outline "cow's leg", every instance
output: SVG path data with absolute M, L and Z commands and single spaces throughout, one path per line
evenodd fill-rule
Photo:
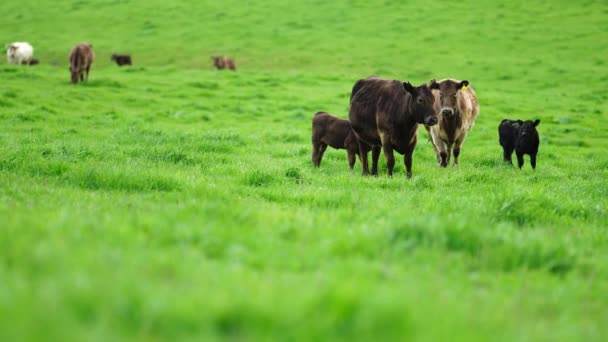
M 369 171 L 368 160 L 367 155 L 370 149 L 370 146 L 366 143 L 362 141 L 358 138 L 357 140 L 359 147 L 359 155 L 362 165 L 362 175 L 367 176 L 365 175 L 369 175 Z
M 453 151 L 454 161 L 454 165 L 457 166 L 459 162 L 459 154 L 460 156 L 461 147 L 464 141 L 464 139 L 458 139 L 460 140 L 456 140 Z
M 352 171 L 356 162 L 356 151 L 351 149 L 349 149 L 347 150 L 348 158 L 348 162 L 350 170 Z
M 312 160 L 313 164 L 315 167 L 319 167 L 320 166 L 319 151 L 320 144 L 318 142 L 314 142 L 313 140 L 312 147 Z
M 513 164 L 512 161 L 513 148 L 512 148 L 508 146 L 503 146 L 503 158 L 504 162 L 509 162 L 507 163 Z
M 436 157 L 438 165 L 440 165 L 442 160 L 439 149 L 437 145 L 442 142 L 438 141 L 431 132 L 429 132 L 430 140 L 433 146 L 433 148 L 436 154 Z
M 452 153 L 452 150 L 453 144 L 449 144 L 447 148 L 447 155 L 446 166 L 448 166 L 449 165 Z
M 524 162 L 523 153 L 520 153 L 516 151 L 516 154 L 518 162 L 518 167 L 521 169 L 524 164 Z
M 410 144 L 407 148 L 404 154 L 404 162 L 406 169 L 406 174 L 408 179 L 412 177 L 412 162 L 413 152 L 415 147 L 417 143 L 417 136 L 415 136 Z
M 441 167 L 447 167 L 449 160 L 449 153 L 448 145 L 442 141 L 440 141 L 438 145 L 439 149 L 440 162 L 439 162 Z
M 371 174 L 375 176 L 379 175 L 378 174 L 378 162 L 381 150 L 381 147 L 379 146 L 374 145 L 373 147 L 372 145 L 372 169 Z
M 90 68 L 91 66 L 91 64 L 89 64 L 86 68 L 86 79 L 88 82 Z
M 506 146 L 503 146 L 502 149 L 502 161 L 506 163 L 513 164 L 513 160 L 511 157 L 512 153 L 513 155 L 513 150 L 508 150 L 510 149 Z
M 536 165 L 536 157 L 537 153 L 532 153 L 530 156 L 530 162 L 533 169 L 535 169 Z
M 386 159 L 388 173 L 389 177 L 392 177 L 395 163 L 393 148 L 392 144 L 389 137 L 384 134 L 381 134 L 382 147 L 384 150 L 385 159 Z
M 321 142 L 319 145 L 318 154 L 318 166 L 320 166 L 323 156 L 326 150 L 328 145 Z

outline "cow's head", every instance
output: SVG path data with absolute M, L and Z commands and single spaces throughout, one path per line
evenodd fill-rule
M 458 93 L 468 86 L 469 84 L 468 80 L 461 81 L 449 80 L 445 80 L 439 83 L 432 79 L 430 86 L 433 89 L 438 89 L 438 103 L 437 105 L 439 113 L 445 118 L 450 118 L 454 117 L 458 110 Z
M 69 69 L 71 76 L 71 80 L 72 84 L 77 84 L 79 79 L 79 75 L 78 68 L 72 65 L 70 65 Z
M 438 123 L 437 115 L 433 107 L 434 101 L 433 94 L 430 87 L 425 84 L 415 87 L 408 82 L 403 83 L 404 90 L 411 95 L 411 109 L 415 118 L 418 123 L 432 126 Z
M 10 57 L 14 57 L 17 51 L 18 47 L 19 46 L 13 45 L 9 45 L 7 48 L 7 52 L 9 53 Z
M 521 120 L 517 120 L 520 125 L 520 126 L 518 134 L 518 138 L 526 142 L 529 138 L 533 137 L 538 134 L 536 130 L 536 128 L 540 122 L 540 120 L 538 119 L 533 121 L 529 120 L 522 122 Z
M 111 57 L 111 61 L 116 61 L 117 57 L 117 55 L 116 54 L 112 54 Z

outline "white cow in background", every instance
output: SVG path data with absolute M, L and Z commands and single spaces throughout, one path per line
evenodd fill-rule
M 26 42 L 15 42 L 7 45 L 7 59 L 9 64 L 15 64 L 19 65 L 24 64 L 29 64 L 33 56 L 33 49 L 32 45 Z

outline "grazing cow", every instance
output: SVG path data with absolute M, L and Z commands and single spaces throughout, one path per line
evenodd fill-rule
M 26 42 L 15 42 L 10 44 L 6 47 L 7 51 L 7 60 L 9 64 L 17 64 L 15 65 L 29 64 L 29 62 L 33 56 L 33 49 L 32 45 Z
M 433 92 L 435 99 L 435 108 L 439 115 L 439 124 L 432 127 L 425 125 L 436 153 L 438 163 L 443 167 L 448 167 L 453 148 L 454 161 L 454 165 L 458 165 L 461 147 L 468 133 L 474 124 L 479 112 L 479 105 L 475 92 L 467 80 L 462 81 L 451 79 L 446 79 L 438 82 L 431 80 L 431 86 L 436 89 Z
M 28 61 L 23 61 L 22 64 L 25 65 L 35 65 L 39 64 L 39 60 L 35 58 L 32 58 Z
M 336 117 L 325 112 L 317 112 L 314 116 L 312 122 L 312 143 L 313 147 L 312 156 L 312 160 L 315 167 L 319 167 L 324 153 L 327 147 L 330 146 L 336 149 L 347 149 L 349 167 L 352 170 L 356 161 L 356 156 L 358 153 L 358 144 L 355 136 L 349 121 Z
M 222 70 L 227 68 L 231 70 L 236 71 L 236 65 L 233 59 L 223 56 L 212 56 L 213 61 L 214 65 L 217 69 Z
M 113 61 L 119 66 L 128 65 L 132 65 L 132 60 L 130 55 L 112 54 L 111 57 L 111 61 Z
M 521 169 L 524 163 L 523 155 L 526 154 L 530 155 L 530 162 L 534 170 L 536 166 L 536 158 L 540 142 L 538 133 L 536 128 L 540 122 L 538 119 L 534 121 L 529 120 L 525 121 L 519 120 L 513 120 L 503 119 L 498 128 L 499 134 L 499 140 L 500 144 L 503 148 L 503 155 L 504 161 L 512 164 L 512 154 L 514 150 L 517 157 L 519 169 Z
M 372 175 L 377 175 L 377 165 L 381 148 L 383 148 L 387 163 L 388 175 L 392 176 L 395 161 L 393 151 L 394 150 L 403 155 L 408 178 L 412 177 L 412 155 L 417 142 L 417 134 L 418 124 L 435 125 L 438 121 L 437 115 L 433 107 L 434 99 L 431 88 L 425 84 L 415 87 L 408 82 L 404 82 L 397 80 L 386 80 L 375 77 L 370 77 L 356 82 L 351 93 L 351 100 L 349 114 L 350 121 L 358 142 L 360 159 L 363 166 L 363 175 L 369 174 L 367 154 L 372 149 Z
M 71 51 L 69 57 L 71 77 L 71 81 L 73 84 L 77 84 L 79 80 L 81 81 L 88 80 L 89 73 L 91 65 L 94 61 L 94 57 L 93 46 L 88 43 L 78 43 Z

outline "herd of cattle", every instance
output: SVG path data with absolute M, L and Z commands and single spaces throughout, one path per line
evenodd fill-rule
M 438 164 L 443 167 L 448 167 L 452 153 L 454 165 L 458 165 L 461 146 L 472 128 L 479 113 L 479 104 L 475 91 L 467 80 L 446 79 L 416 86 L 397 80 L 387 80 L 373 76 L 357 81 L 353 87 L 350 98 L 349 120 L 342 119 L 325 112 L 317 112 L 312 119 L 312 163 L 319 168 L 324 152 L 328 146 L 338 149 L 347 149 L 349 167 L 353 170 L 357 154 L 362 164 L 363 175 L 369 175 L 368 152 L 372 152 L 372 175 L 378 175 L 378 160 L 382 149 L 384 152 L 389 176 L 392 176 L 395 163 L 394 150 L 403 155 L 408 179 L 412 177 L 412 156 L 417 143 L 418 125 L 423 124 L 429 135 L 436 154 Z M 536 156 L 538 152 L 539 138 L 536 128 L 540 120 L 531 121 L 511 120 L 504 119 L 499 126 L 499 141 L 503 149 L 504 161 L 512 163 L 512 152 L 516 153 L 519 169 L 524 165 L 523 154 L 529 154 L 532 167 L 536 168 Z
M 78 44 L 71 49 L 69 56 L 69 68 L 71 76 L 71 80 L 73 84 L 87 80 L 91 66 L 95 58 L 92 44 L 84 42 Z M 39 64 L 39 60 L 33 57 L 34 50 L 31 44 L 24 42 L 14 42 L 6 46 L 7 56 L 7 60 L 9 64 L 26 65 L 34 65 Z M 233 59 L 222 56 L 213 56 L 212 58 L 214 65 L 217 69 L 228 69 L 236 71 L 236 65 Z M 119 54 L 113 53 L 110 59 L 119 66 L 128 65 L 132 65 L 132 59 L 130 55 L 126 54 Z
M 349 120 L 344 120 L 324 112 L 315 113 L 312 122 L 312 163 L 319 168 L 324 152 L 328 146 L 347 150 L 349 167 L 353 169 L 357 155 L 361 161 L 364 175 L 369 175 L 368 154 L 372 152 L 372 175 L 377 175 L 380 152 L 384 150 L 389 176 L 393 173 L 395 163 L 394 151 L 403 155 L 408 179 L 412 176 L 412 157 L 418 138 L 418 125 L 422 123 L 428 132 L 440 166 L 447 167 L 453 154 L 453 164 L 458 165 L 461 148 L 479 113 L 479 104 L 475 91 L 467 80 L 446 79 L 416 86 L 397 80 L 387 80 L 373 76 L 357 81 L 353 87 L 350 98 Z M 499 141 L 503 149 L 504 161 L 512 163 L 512 152 L 516 153 L 519 168 L 524 165 L 523 154 L 529 154 L 532 167 L 536 168 L 536 156 L 538 152 L 539 138 L 536 128 L 540 120 L 531 121 L 511 120 L 504 119 L 499 126 Z M 79 43 L 71 49 L 69 56 L 69 68 L 73 85 L 86 80 L 95 57 L 92 45 L 88 43 Z M 8 64 L 33 65 L 40 63 L 33 56 L 33 46 L 26 42 L 15 42 L 6 46 Z M 213 64 L 218 69 L 237 70 L 234 60 L 224 56 L 212 56 Z M 120 66 L 133 64 L 130 55 L 112 54 L 110 59 Z

